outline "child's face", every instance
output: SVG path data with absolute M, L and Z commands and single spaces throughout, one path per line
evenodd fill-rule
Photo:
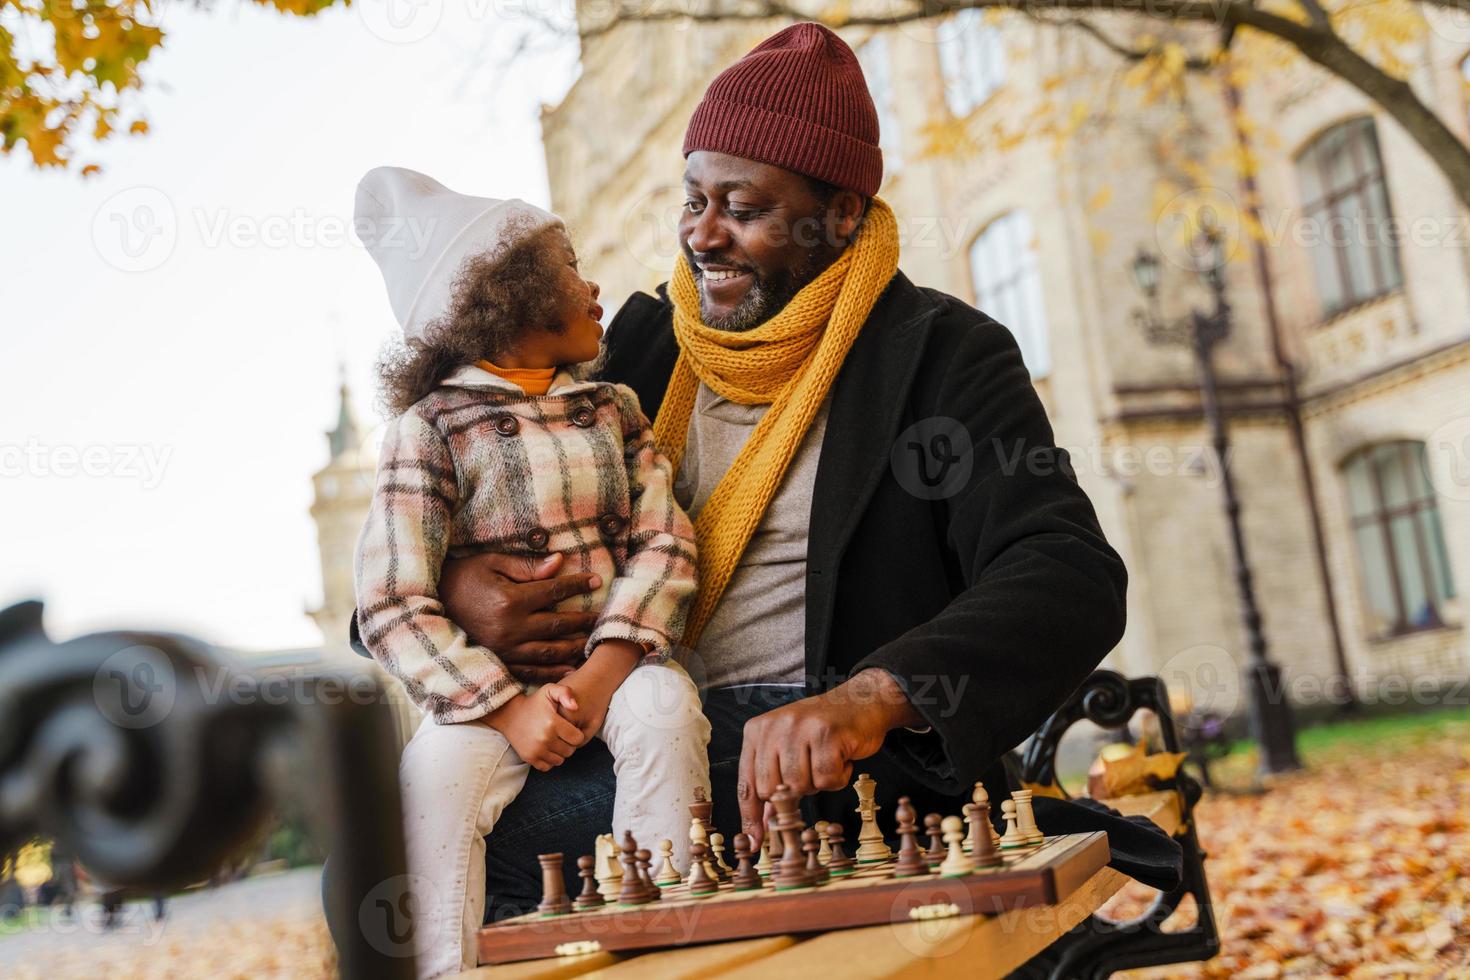
M 564 329 L 560 334 L 546 334 L 545 338 L 552 348 L 551 352 L 559 364 L 569 364 L 592 360 L 598 356 L 603 329 L 599 322 L 604 310 L 597 301 L 600 291 L 599 285 L 583 276 L 578 267 L 575 251 L 565 231 L 559 228 L 555 233 L 556 242 L 555 247 L 561 254 L 562 271 L 559 290 L 563 300 L 561 307 L 561 323 Z

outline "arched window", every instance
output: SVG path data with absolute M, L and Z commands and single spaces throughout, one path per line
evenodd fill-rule
M 1027 367 L 1035 380 L 1050 374 L 1051 364 L 1048 331 L 1043 303 L 1037 246 L 1029 218 L 1024 211 L 1014 210 L 992 221 L 970 247 L 970 265 L 978 306 L 986 313 L 1010 329 L 1017 340 Z
M 1325 316 L 1330 316 L 1399 287 L 1402 281 L 1396 242 L 1389 226 L 1391 215 L 1373 119 L 1364 116 L 1338 125 L 1317 136 L 1297 158 L 1297 169 L 1315 274 Z
M 953 115 L 963 118 L 984 101 L 1005 82 L 1005 54 L 999 29 L 984 22 L 984 11 L 972 8 L 960 11 L 939 27 L 939 53 L 947 100 Z
M 1351 520 L 1369 615 L 1370 630 L 1377 635 L 1390 635 L 1443 625 L 1443 606 L 1455 593 L 1434 492 L 1427 475 L 1424 443 L 1409 441 L 1398 441 L 1372 446 L 1353 455 L 1344 466 Z

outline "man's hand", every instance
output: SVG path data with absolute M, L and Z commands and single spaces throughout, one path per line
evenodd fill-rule
M 552 612 L 547 609 L 566 598 L 590 592 L 601 586 L 600 575 L 581 573 L 556 576 L 565 556 L 555 553 L 539 560 L 521 556 L 486 554 L 444 562 L 438 589 L 447 614 L 474 642 L 495 652 L 517 680 L 526 684 L 545 684 L 564 678 L 580 661 L 588 636 L 600 612 Z
M 751 835 L 757 848 L 764 834 L 763 815 L 767 801 L 781 783 L 800 796 L 845 789 L 852 777 L 852 762 L 877 754 L 888 731 L 902 726 L 918 726 L 924 722 L 888 671 L 869 668 L 827 693 L 800 700 L 755 717 L 745 723 L 739 772 L 738 793 L 743 832 Z

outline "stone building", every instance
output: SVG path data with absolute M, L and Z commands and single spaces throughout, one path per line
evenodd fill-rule
M 1354 89 L 1298 59 L 1242 79 L 1245 116 L 1263 124 L 1251 135 L 1265 241 L 1243 233 L 1240 141 L 1220 79 L 1193 80 L 1185 106 L 1144 102 L 1141 91 L 1114 83 L 1127 65 L 1091 37 L 1014 19 L 991 23 L 970 11 L 944 20 L 842 32 L 858 53 L 879 108 L 886 162 L 883 190 L 901 220 L 902 267 L 913 280 L 974 302 L 1014 332 L 1057 430 L 1131 574 L 1129 630 L 1110 662 L 1127 673 L 1158 673 L 1216 711 L 1243 710 L 1238 673 L 1249 655 L 1232 570 L 1229 532 L 1190 351 L 1151 343 L 1135 317 L 1144 302 L 1130 270 L 1140 247 L 1159 254 L 1159 316 L 1173 319 L 1209 301 L 1172 226 L 1178 216 L 1208 204 L 1230 233 L 1224 277 L 1234 330 L 1215 355 L 1251 561 L 1271 648 L 1299 705 L 1328 703 L 1348 676 L 1364 700 L 1435 700 L 1428 688 L 1465 683 L 1470 664 L 1460 591 L 1470 579 L 1470 289 L 1464 213 L 1444 179 L 1407 135 Z M 541 120 L 554 209 L 569 221 L 585 267 L 602 285 L 609 316 L 628 294 L 665 282 L 675 256 L 684 127 L 708 80 L 782 23 L 674 23 L 626 23 L 584 41 L 579 81 Z M 1470 45 L 1429 30 L 1413 51 L 1411 85 L 1469 140 L 1462 64 Z M 1069 137 L 1036 135 L 1038 120 L 1061 118 Z M 1397 240 L 1387 218 L 1426 230 Z M 1124 38 L 1142 22 L 1120 18 L 1107 25 Z
M 323 588 L 321 605 L 308 613 L 321 631 L 327 647 L 345 646 L 355 605 L 353 564 L 357 540 L 366 517 L 372 495 L 376 462 L 374 448 L 361 430 L 352 406 L 350 392 L 344 376 L 339 385 L 339 412 L 335 426 L 326 434 L 329 450 L 328 463 L 312 476 L 314 495 L 310 512 L 317 529 Z

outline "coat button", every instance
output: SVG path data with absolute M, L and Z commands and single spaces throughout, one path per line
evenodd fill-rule
M 607 513 L 598 518 L 598 526 L 601 533 L 607 537 L 615 537 L 623 531 L 627 522 L 619 515 L 615 513 Z
M 514 415 L 504 414 L 497 417 L 494 422 L 494 426 L 497 432 L 503 436 L 514 436 L 519 430 L 519 421 Z
M 545 528 L 535 527 L 524 533 L 524 540 L 527 546 L 533 550 L 539 551 L 545 549 L 549 542 L 550 534 Z
M 590 406 L 584 405 L 580 405 L 574 409 L 570 414 L 570 418 L 574 425 L 583 428 L 588 428 L 594 425 L 596 420 L 596 413 Z

